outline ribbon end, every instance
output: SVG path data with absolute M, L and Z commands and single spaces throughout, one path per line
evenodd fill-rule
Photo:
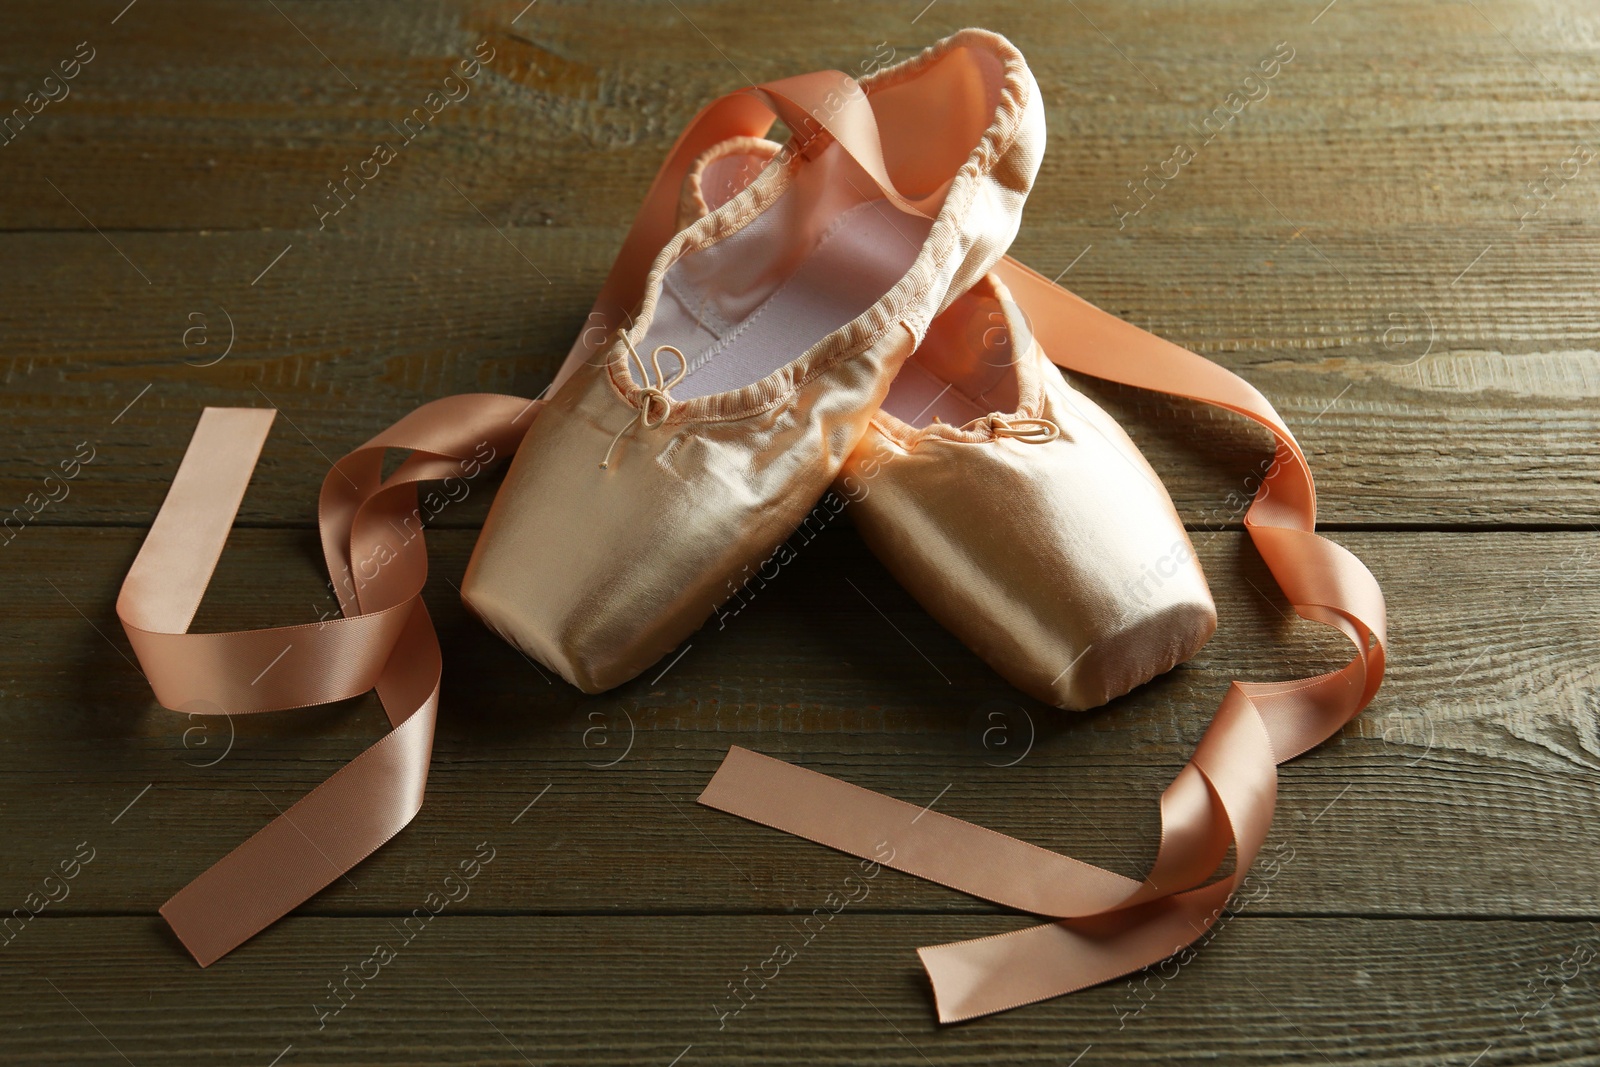
M 928 954 L 930 948 L 920 948 L 916 950 L 928 982 L 933 997 L 937 1020 L 942 1026 L 961 1021 L 967 1017 L 953 1011 L 946 999 L 940 995 L 940 986 L 934 979 L 934 970 Z
M 228 949 L 217 951 L 214 945 L 208 944 L 203 933 L 193 928 L 185 918 L 176 896 L 161 906 L 159 913 L 178 940 L 202 969 L 207 968 L 227 953 Z
M 741 768 L 751 768 L 771 759 L 737 745 L 732 745 L 713 776 L 697 799 L 697 803 L 719 810 L 737 813 L 737 802 L 728 795 L 729 790 L 736 788 L 734 781 L 740 774 Z

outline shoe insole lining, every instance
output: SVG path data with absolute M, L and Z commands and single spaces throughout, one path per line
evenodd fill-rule
M 677 302 L 681 315 L 660 316 L 662 323 L 689 320 L 700 324 L 685 348 L 691 373 L 672 392 L 680 401 L 743 387 L 763 378 L 798 357 L 818 341 L 861 315 L 902 279 L 921 250 L 932 221 L 907 215 L 881 199 L 856 204 L 837 217 L 796 270 L 742 321 L 728 324 L 709 312 L 712 300 L 691 304 L 697 297 L 690 286 L 673 284 L 670 274 L 661 299 Z M 677 331 L 652 327 L 648 344 L 679 344 L 667 334 Z M 707 333 L 716 336 L 707 346 Z

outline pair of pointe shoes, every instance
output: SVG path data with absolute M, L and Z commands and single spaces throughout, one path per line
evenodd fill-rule
M 684 641 L 788 536 L 833 484 L 868 545 L 924 607 L 1018 689 L 1067 710 L 1097 707 L 1193 655 L 1216 628 L 1215 608 L 1186 534 L 1158 478 L 1114 420 L 1071 386 L 1043 355 L 994 269 L 1014 237 L 1046 140 L 1039 90 L 1019 51 L 996 34 L 968 29 L 858 83 L 833 71 L 793 78 L 722 98 L 692 123 L 658 178 L 597 307 L 508 471 L 461 586 L 465 603 L 501 636 L 591 693 L 631 680 Z M 776 114 L 794 133 L 784 146 L 761 138 Z

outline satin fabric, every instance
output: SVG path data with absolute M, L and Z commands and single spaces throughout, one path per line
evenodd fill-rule
M 919 949 L 942 1022 L 959 1022 L 1082 989 L 1158 963 L 1204 936 L 1242 883 L 1268 834 L 1276 799 L 1276 766 L 1327 740 L 1371 701 L 1382 681 L 1386 646 L 1385 601 L 1374 577 L 1353 554 L 1315 533 L 1316 491 L 1304 453 L 1270 403 L 1253 387 L 1218 365 L 1113 317 L 1008 257 L 996 270 L 1028 315 L 1041 346 L 1056 364 L 1081 373 L 1224 408 L 1265 426 L 1276 439 L 1276 458 L 1245 518 L 1246 530 L 1298 615 L 1343 631 L 1355 647 L 1355 657 L 1340 669 L 1283 683 L 1232 682 L 1193 757 L 1161 796 L 1161 848 L 1147 877 L 1136 881 L 953 818 L 735 747 L 700 798 L 700 802 L 1001 904 L 1057 920 L 1005 934 Z M 1235 864 L 1223 873 L 1230 847 Z
M 344 617 L 309 624 L 223 633 L 187 632 L 213 572 L 275 414 L 271 410 L 206 408 L 170 489 L 122 586 L 116 610 L 158 702 L 189 714 L 249 714 L 327 703 L 377 690 L 393 730 L 167 901 L 160 912 L 202 967 L 211 964 L 344 874 L 410 822 L 422 803 L 438 704 L 441 658 L 436 636 L 420 595 L 426 576 L 426 557 L 416 493 L 417 482 L 462 476 L 495 455 L 509 455 L 537 414 L 539 403 L 496 395 L 459 395 L 420 407 L 334 465 L 323 483 L 318 514 L 325 559 Z M 381 478 L 383 454 L 390 448 L 412 451 L 388 479 Z
M 883 410 L 844 467 L 838 489 L 851 501 L 850 514 L 865 543 L 926 610 L 1013 685 L 1044 702 L 1072 711 L 1097 707 L 1192 657 L 1216 630 L 1216 611 L 1194 551 L 1161 481 L 1119 425 L 1066 381 L 1033 343 L 1004 286 L 993 279 L 974 288 L 971 303 L 946 312 L 947 344 L 956 345 L 998 327 L 1018 342 L 1014 369 L 1021 382 L 1019 407 L 959 426 L 937 423 L 916 429 Z M 1007 434 L 1007 428 L 1037 421 L 1060 430 L 1051 441 Z M 914 359 L 936 341 L 932 333 Z
M 633 416 L 619 401 L 605 370 L 586 366 L 550 401 L 507 474 L 462 583 L 463 599 L 487 626 L 586 692 L 603 692 L 637 675 L 677 646 L 735 591 L 735 580 L 765 560 L 821 496 L 866 426 L 892 368 L 910 352 L 915 340 L 906 329 L 896 329 L 776 403 L 737 419 L 685 421 L 625 440 L 623 456 L 602 472 L 596 463 Z
M 938 311 L 997 262 L 1014 235 L 1044 140 L 1037 87 L 1017 51 L 997 35 L 966 31 L 856 86 L 805 76 L 756 89 L 762 104 L 800 130 L 808 123 L 827 132 L 793 142 L 797 150 L 717 211 L 671 239 L 653 260 L 633 322 L 591 360 L 577 359 L 522 446 L 491 509 L 461 586 L 465 603 L 496 633 L 588 693 L 606 690 L 638 675 L 683 642 L 781 542 L 817 502 L 861 437 L 899 367 L 915 347 Z M 645 349 L 666 273 L 677 262 L 759 223 L 798 181 L 807 158 L 841 148 L 908 214 L 937 210 L 926 240 L 906 274 L 867 311 L 752 385 L 650 408 L 664 414 L 658 426 L 642 418 L 646 404 L 663 404 L 656 383 L 636 380 L 628 348 Z M 974 145 L 957 155 L 935 137 L 909 141 L 905 133 L 920 98 L 965 106 L 990 97 L 976 79 L 976 55 L 995 57 L 1005 81 Z M 674 202 L 653 188 L 648 202 L 671 214 Z M 714 107 L 695 123 L 697 130 L 721 113 Z M 601 466 L 615 445 L 619 460 Z
M 1382 679 L 1385 647 L 1383 597 L 1370 573 L 1350 553 L 1314 533 L 1315 493 L 1305 456 L 1262 395 L 1227 371 L 1094 308 L 1009 259 L 996 272 L 1027 311 L 1043 351 L 1068 369 L 1221 406 L 1265 425 L 1278 441 L 1277 459 L 1245 520 L 1253 541 L 1299 615 L 1340 628 L 1355 644 L 1356 655 L 1343 669 L 1283 683 L 1233 683 L 1193 758 L 1162 796 L 1162 842 L 1156 863 L 1143 883 L 742 749 L 733 750 L 701 798 L 704 803 L 880 861 L 879 840 L 895 849 L 888 865 L 1054 920 L 997 937 L 921 949 L 942 1021 L 965 1019 L 1057 995 L 1148 966 L 1202 936 L 1247 872 L 1269 829 L 1276 791 L 1275 765 L 1325 741 L 1372 699 Z M 202 966 L 211 963 L 357 863 L 406 824 L 420 805 L 438 696 L 439 646 L 419 597 L 426 570 L 421 534 L 394 544 L 392 531 L 417 518 L 415 482 L 457 475 L 487 442 L 498 455 L 515 447 L 541 406 L 518 398 L 463 395 L 425 405 L 335 465 L 324 484 L 320 512 L 325 556 L 346 617 L 325 623 L 230 634 L 187 634 L 270 423 L 270 413 L 208 408 L 119 598 L 118 613 L 159 700 L 182 710 L 245 713 L 342 699 L 375 685 L 395 730 L 170 900 L 161 911 Z M 753 111 L 737 101 L 712 106 L 722 117 L 685 137 L 659 178 L 627 245 L 638 252 L 669 226 L 683 171 L 703 149 L 736 133 Z M 620 260 L 604 300 L 642 285 L 642 274 Z M 387 480 L 380 473 L 386 448 L 416 449 Z M 1221 874 L 1230 846 L 1237 856 L 1231 873 Z
M 1015 144 L 997 160 L 992 146 L 967 162 L 964 182 L 974 185 L 972 210 L 988 214 L 965 239 L 982 242 L 977 263 L 959 265 L 939 310 L 987 271 L 974 268 L 1003 254 L 1015 234 L 1017 219 L 1044 150 L 1044 104 L 1020 53 L 999 34 L 967 28 L 939 42 L 912 59 L 857 82 L 839 71 L 821 71 L 769 84 L 763 90 L 732 93 L 706 106 L 684 129 L 657 174 L 595 302 L 548 392 L 556 393 L 581 365 L 599 360 L 644 298 L 647 276 L 658 255 L 680 229 L 675 211 L 691 166 L 706 151 L 735 137 L 764 139 L 777 114 L 796 135 L 790 140 L 802 157 L 837 140 L 874 175 L 875 185 L 903 209 L 924 215 L 943 190 L 936 188 L 909 202 L 898 190 L 945 181 L 950 175 L 928 172 L 926 156 L 917 150 L 938 142 L 926 136 L 925 105 L 914 97 L 898 100 L 891 111 L 892 130 L 880 132 L 877 111 L 865 112 L 855 106 L 858 93 L 899 88 L 937 60 L 968 45 L 1001 54 L 1024 80 L 1014 101 L 1003 101 L 1006 110 L 995 118 Z M 905 173 L 891 173 L 887 163 L 877 164 L 887 136 Z M 1005 143 L 990 137 L 990 145 Z
M 1216 629 L 1216 611 L 1197 558 L 1164 486 L 1125 432 L 1098 405 L 1071 387 L 1040 351 L 1029 324 L 1000 278 L 991 273 L 954 301 L 934 322 L 900 377 L 925 370 L 929 390 L 942 386 L 908 425 L 885 407 L 877 412 L 835 481 L 834 492 L 852 503 L 848 513 L 872 552 L 929 613 L 1019 690 L 1067 711 L 1098 707 L 1194 656 Z M 740 136 L 703 152 L 686 175 L 678 210 L 680 225 L 690 226 L 735 195 L 781 147 L 768 140 Z M 965 426 L 922 419 L 951 389 L 976 381 L 988 387 L 978 397 L 957 393 L 976 413 L 994 392 L 1015 402 Z M 1008 434 L 1011 425 L 1040 422 L 1061 431 L 1052 441 Z
M 326 560 L 345 618 L 304 626 L 220 634 L 188 634 L 187 627 L 216 563 L 270 422 L 270 414 L 241 409 L 206 409 L 169 494 L 119 595 L 117 610 L 147 678 L 162 705 L 189 713 L 234 715 L 342 700 L 376 687 L 395 730 L 167 901 L 161 912 L 202 967 L 213 963 L 346 872 L 404 827 L 420 808 L 438 699 L 439 647 L 419 594 L 427 571 L 415 483 L 459 475 L 486 445 L 497 457 L 514 451 L 545 402 L 493 396 L 458 396 L 426 404 L 339 461 L 324 481 L 319 512 Z M 808 132 L 808 151 L 836 140 L 871 173 L 900 210 L 918 214 L 965 183 L 970 211 L 1015 219 L 1037 163 L 1043 110 L 1031 78 L 953 185 L 925 191 L 917 153 L 891 177 L 869 115 L 846 105 L 860 95 L 847 75 L 825 71 L 729 95 L 708 106 L 684 131 L 656 179 L 557 382 L 583 366 L 643 294 L 646 270 L 675 231 L 674 207 L 686 169 L 703 150 L 732 136 L 765 134 L 777 112 L 792 129 Z M 946 240 L 995 256 L 1010 240 L 991 220 L 978 234 L 946 231 Z M 965 45 L 1011 48 L 995 35 L 966 30 L 925 54 L 939 57 Z M 946 256 L 938 266 L 952 271 L 951 285 L 967 284 L 965 274 L 989 261 Z M 388 448 L 417 450 L 387 479 L 381 478 L 382 454 Z

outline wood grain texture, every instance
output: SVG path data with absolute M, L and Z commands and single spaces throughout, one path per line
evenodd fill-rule
M 941 1064 L 1597 1064 L 1600 773 L 1600 169 L 1600 105 L 1593 78 L 1600 14 L 1572 0 L 1047 3 L 977 0 L 760 5 L 730 0 L 391 0 L 99 0 L 89 5 L 4 4 L 0 14 L 0 122 L 87 40 L 95 54 L 60 98 L 0 143 L 0 844 L 0 917 L 25 902 L 81 843 L 94 851 L 65 898 L 0 936 L 0 1063 Z M 733 1018 L 731 992 L 856 869 L 851 859 L 693 803 L 730 744 L 750 746 L 1136 876 L 1154 855 L 1157 794 L 1192 750 L 1230 678 L 1277 678 L 1344 661 L 1340 641 L 1289 612 L 1238 524 L 1268 439 L 1234 419 L 1119 388 L 1083 383 L 1127 428 L 1165 479 L 1195 538 L 1223 616 L 1218 637 L 1190 663 L 1095 714 L 1064 716 L 1013 692 L 894 585 L 844 522 L 829 528 L 737 615 L 707 624 L 671 668 L 594 698 L 552 681 L 464 614 L 453 590 L 496 484 L 488 475 L 436 516 L 428 603 L 446 647 L 445 692 L 427 804 L 397 840 L 231 958 L 201 972 L 154 914 L 165 897 L 382 734 L 376 701 L 217 721 L 158 709 L 134 666 L 110 605 L 204 405 L 277 406 L 282 413 L 197 626 L 214 629 L 315 621 L 333 611 L 312 526 L 317 485 L 331 461 L 419 403 L 450 392 L 542 390 L 576 331 L 664 151 L 702 102 L 745 83 L 913 51 L 965 24 L 1006 32 L 1025 49 L 1044 92 L 1051 140 L 1014 252 L 1091 301 L 1246 375 L 1283 413 L 1313 460 L 1323 525 L 1371 566 L 1388 595 L 1393 658 L 1380 698 L 1336 740 L 1284 768 L 1270 848 L 1286 861 L 1252 874 L 1253 903 L 1189 962 L 962 1027 L 937 1028 L 914 947 L 1016 928 L 1025 918 L 889 871 Z M 483 841 L 497 850 L 481 876 L 321 1029 L 330 983 L 359 968 Z M 409 139 L 398 127 L 481 41 L 495 53 L 466 96 Z M 1217 131 L 1201 125 L 1282 41 L 1295 51 L 1261 98 Z M 334 215 L 327 191 L 384 140 L 398 156 Z M 1132 190 L 1181 144 L 1195 152 L 1177 178 Z M 62 494 L 43 478 L 92 453 Z
M 1211 141 L 1132 229 L 1235 228 L 1253 220 L 1288 235 L 1305 222 L 1312 242 L 1332 232 L 1362 233 L 1379 246 L 1426 238 L 1428 229 L 1477 227 L 1510 242 L 1521 219 L 1523 184 L 1564 159 L 1577 139 L 1592 137 L 1600 108 L 1584 91 L 1600 26 L 1591 10 L 1554 0 L 1455 6 L 1418 0 L 1326 15 L 1265 0 L 1067 7 L 1014 0 L 941 0 L 913 25 L 899 0 L 828 5 L 825 19 L 802 7 L 761 12 L 753 30 L 749 5 L 705 0 L 670 5 L 630 0 L 583 4 L 545 1 L 513 23 L 525 1 L 468 4 L 280 0 L 278 10 L 226 0 L 150 5 L 112 29 L 97 11 L 66 18 L 43 6 L 15 11 L 0 51 L 0 70 L 18 98 L 87 37 L 100 51 L 63 102 L 48 107 L 5 151 L 20 178 L 1 193 L 7 228 L 81 230 L 82 219 L 39 179 L 47 173 L 102 229 L 316 229 L 311 201 L 324 182 L 367 154 L 481 40 L 498 50 L 468 99 L 443 111 L 378 190 L 337 221 L 341 228 L 482 221 L 438 179 L 448 174 L 497 221 L 619 227 L 681 126 L 707 98 L 743 85 L 825 66 L 858 71 L 883 43 L 901 57 L 962 26 L 983 25 L 1020 41 L 1045 92 L 1052 146 L 1033 211 L 1114 232 L 1112 201 L 1199 125 L 1281 41 L 1295 52 L 1267 93 Z M 1600 201 L 1600 186 L 1574 180 L 1536 220 L 1544 230 L 1586 225 Z M 248 40 L 252 63 L 238 63 L 232 48 Z
M 272 234 L 119 234 L 117 244 L 148 273 L 190 272 L 191 283 L 148 287 L 97 235 L 0 235 L 0 252 L 18 271 L 0 313 L 6 344 L 2 375 L 12 433 L 0 440 L 0 503 L 20 507 L 42 476 L 88 441 L 98 452 L 72 498 L 40 517 L 47 522 L 149 522 L 204 405 L 277 406 L 283 413 L 241 516 L 248 522 L 310 522 L 319 483 L 330 462 L 421 402 L 450 392 L 485 391 L 534 396 L 544 387 L 581 323 L 618 239 L 610 232 L 458 229 L 325 236 L 315 245 Z M 1202 247 L 1144 241 L 1126 258 L 1102 242 L 1072 270 L 1080 292 L 1245 374 L 1274 401 L 1311 455 L 1322 494 L 1323 522 L 1401 525 L 1542 523 L 1594 525 L 1600 518 L 1600 369 L 1593 341 L 1465 333 L 1428 340 L 1426 309 L 1400 305 L 1375 286 L 1350 309 L 1291 273 L 1264 267 L 1246 288 L 1214 269 L 1218 254 L 1233 263 L 1272 253 L 1273 239 L 1236 237 Z M 1238 524 L 1246 480 L 1271 459 L 1267 437 L 1237 419 L 1130 390 L 1087 383 L 1083 387 L 1119 417 L 1162 474 L 1186 520 L 1198 528 Z M 1018 254 L 1048 269 L 1059 257 L 1030 225 Z M 1573 315 L 1592 315 L 1595 276 L 1573 281 Z M 1568 242 L 1559 254 L 1600 263 L 1600 244 Z M 1597 319 L 1572 325 L 1591 339 L 1600 333 Z M 1541 269 L 1531 265 L 1521 284 L 1537 288 Z M 293 245 L 257 286 L 248 281 Z M 1413 262 L 1411 283 L 1425 284 L 1423 264 Z M 61 308 L 61 321 L 39 316 L 39 307 Z M 1499 310 L 1481 306 L 1471 313 L 1489 322 Z M 478 523 L 479 512 L 446 521 Z M 529 262 L 552 273 L 546 285 Z
M 0 989 L 29 1008 L 0 1027 L 0 1054 L 16 1062 L 120 1063 L 113 1045 L 136 1064 L 265 1064 L 292 1045 L 282 1063 L 535 1064 L 694 1064 L 1072 1064 L 1202 1064 L 1356 1063 L 1400 1067 L 1424 1063 L 1600 1063 L 1591 1035 L 1600 1023 L 1600 985 L 1594 974 L 1600 931 L 1588 923 L 1488 922 L 1466 924 L 1409 920 L 1232 918 L 1187 966 L 1131 984 L 1110 984 L 978 1025 L 938 1028 L 912 951 L 915 946 L 1015 927 L 1015 920 L 873 915 L 874 886 L 860 903 L 803 928 L 816 903 L 804 901 L 796 914 L 716 917 L 458 917 L 445 911 L 407 933 L 386 919 L 291 919 L 264 935 L 248 952 L 201 972 L 179 956 L 169 934 L 151 918 L 58 919 L 14 942 Z M 361 973 L 336 1016 L 328 984 Z M 796 954 L 781 970 L 763 966 L 781 943 Z M 764 973 L 749 981 L 742 1011 L 727 986 Z M 368 962 L 381 944 L 394 955 L 381 969 Z M 501 878 L 498 855 L 477 881 Z
M 899 591 L 847 526 L 829 527 L 738 614 L 707 622 L 681 659 L 608 694 L 588 698 L 529 664 L 467 616 L 452 590 L 474 538 L 465 530 L 433 533 L 431 605 L 449 664 L 428 803 L 404 835 L 306 906 L 310 912 L 391 912 L 415 894 L 433 849 L 504 825 L 540 795 L 518 827 L 539 845 L 519 874 L 475 898 L 475 907 L 540 911 L 767 907 L 804 898 L 848 870 L 849 859 L 693 804 L 731 743 L 785 757 L 912 800 L 942 796 L 939 809 L 1134 875 L 1154 856 L 1156 796 L 1193 749 L 1230 678 L 1281 678 L 1341 663 L 1349 653 L 1321 627 L 1288 619 L 1261 562 L 1239 533 L 1197 537 L 1222 615 L 1218 636 L 1190 663 L 1102 711 L 1074 717 L 1016 693 Z M 1595 735 L 1599 534 L 1350 533 L 1340 537 L 1383 581 L 1393 621 L 1393 667 L 1379 700 L 1335 742 L 1286 767 L 1274 836 L 1304 857 L 1283 874 L 1279 899 L 1295 913 L 1600 916 L 1592 889 L 1600 848 L 1589 828 L 1600 818 L 1600 738 Z M 0 860 L 0 899 L 27 893 L 42 856 L 98 834 L 146 784 L 153 788 L 116 826 L 114 858 L 95 887 L 65 902 L 64 910 L 148 909 L 383 733 L 377 704 L 211 721 L 160 710 L 131 664 L 109 604 L 142 530 L 30 530 L 11 547 L 26 578 L 12 592 L 19 612 L 0 632 L 15 650 L 0 716 L 12 772 L 0 832 L 20 847 Z M 236 531 L 197 627 L 216 630 L 316 620 L 332 610 L 309 531 Z M 904 878 L 883 892 L 899 906 L 986 909 L 985 905 L 928 883 Z M 88 678 L 63 675 L 62 650 L 101 666 Z
M 784 32 L 751 37 L 738 4 L 688 4 L 690 23 L 662 4 L 542 5 L 511 26 L 520 5 L 286 3 L 281 13 L 227 2 L 151 6 L 112 29 L 71 96 L 44 111 L 1 152 L 0 228 L 0 259 L 15 265 L 0 312 L 15 433 L 0 443 L 0 502 L 26 498 L 28 468 L 56 464 L 92 429 L 107 447 L 107 470 L 140 483 L 125 507 L 84 494 L 70 522 L 147 521 L 201 403 L 279 404 L 310 440 L 246 505 L 250 521 L 302 520 L 325 462 L 424 399 L 454 390 L 538 391 L 567 347 L 662 153 L 699 102 L 740 82 L 828 64 L 854 68 L 884 41 L 901 54 L 963 22 L 982 22 L 1025 42 L 1050 104 L 1052 142 L 1016 251 L 1096 302 L 1247 374 L 1277 403 L 1317 460 L 1327 522 L 1594 524 L 1600 376 L 1593 215 L 1600 189 L 1582 170 L 1543 206 L 1525 188 L 1594 136 L 1594 107 L 1550 88 L 1580 71 L 1595 25 L 1558 4 L 1517 11 L 1539 42 L 1507 40 L 1477 9 L 1415 2 L 1316 22 L 1260 2 L 1102 13 L 944 0 L 911 30 L 896 3 L 853 4 L 816 25 L 798 11 L 772 15 Z M 1229 519 L 1228 496 L 1262 458 L 1263 443 L 1225 421 L 1196 456 L 1194 424 L 1213 417 L 1118 391 L 1111 399 L 1197 525 Z M 487 38 L 503 57 L 323 229 L 312 204 L 445 77 L 451 61 Z M 1266 97 L 1226 127 L 1125 227 L 1112 205 L 1199 122 L 1280 39 L 1297 49 Z M 21 90 L 91 30 L 32 10 L 0 51 L 0 73 Z M 216 46 L 223 32 L 249 37 L 257 61 L 242 69 Z

